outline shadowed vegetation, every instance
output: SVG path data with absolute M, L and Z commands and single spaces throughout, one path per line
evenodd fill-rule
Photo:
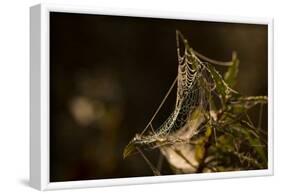
M 222 62 L 211 59 L 199 53 L 192 49 L 184 37 L 178 30 L 176 34 L 178 61 L 178 73 L 177 77 L 150 121 L 142 132 L 136 135 L 124 149 L 123 156 L 125 158 L 133 154 L 139 153 L 144 159 L 151 169 L 154 175 L 161 175 L 161 165 L 164 157 L 175 174 L 184 173 L 219 172 L 243 170 L 267 169 L 267 135 L 266 130 L 261 129 L 261 122 L 263 115 L 263 107 L 267 102 L 267 96 L 244 96 L 235 90 L 235 84 L 238 82 L 237 77 L 239 70 L 239 60 L 235 51 L 230 62 Z M 157 127 L 153 126 L 153 120 L 159 114 L 161 114 L 160 109 L 165 102 L 173 87 L 177 87 L 177 96 L 174 110 L 164 123 Z M 152 164 L 145 153 L 155 149 L 159 149 L 161 154 L 157 165 Z M 259 118 L 257 123 L 253 122 L 249 112 L 257 106 L 259 113 Z M 216 70 L 216 66 L 225 66 L 225 72 L 223 75 Z

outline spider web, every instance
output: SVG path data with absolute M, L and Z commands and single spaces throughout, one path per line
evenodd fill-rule
M 220 74 L 211 64 L 233 67 L 237 55 L 233 55 L 233 61 L 229 62 L 223 62 L 210 59 L 192 49 L 182 34 L 176 30 L 177 55 L 178 59 L 178 73 L 176 78 L 167 92 L 165 96 L 149 122 L 141 133 L 136 135 L 125 148 L 123 154 L 124 158 L 131 154 L 135 149 L 140 153 L 155 175 L 160 175 L 161 163 L 164 159 L 158 161 L 157 168 L 152 164 L 140 148 L 150 150 L 159 148 L 160 152 L 160 158 L 165 156 L 166 159 L 177 173 L 189 173 L 204 170 L 200 164 L 195 152 L 198 141 L 202 136 L 206 135 L 207 129 L 213 130 L 215 142 L 216 142 L 216 129 L 209 128 L 218 120 L 218 114 L 216 114 L 215 101 L 220 102 L 223 107 L 227 99 L 230 104 L 241 103 L 246 109 L 260 103 L 262 104 L 267 102 L 267 98 L 262 96 L 242 98 L 240 94 L 231 88 L 224 80 Z M 174 87 L 177 87 L 175 108 L 168 118 L 157 128 L 153 127 L 153 122 L 169 95 Z M 260 130 L 262 110 L 261 109 L 260 113 L 259 128 Z M 243 158 L 243 153 L 238 157 Z M 207 61 L 203 63 L 200 59 Z M 247 118 L 251 124 L 251 119 Z M 180 48 L 183 44 L 183 49 Z M 249 158 L 247 155 L 244 158 Z
M 210 91 L 214 88 L 214 83 L 209 74 L 207 68 L 196 56 L 193 51 L 189 46 L 187 41 L 179 31 L 176 31 L 177 48 L 178 62 L 178 73 L 177 77 L 171 86 L 169 90 L 158 108 L 153 116 L 150 121 L 140 135 L 138 133 L 133 140 L 136 144 L 142 145 L 146 145 L 164 142 L 167 144 L 171 144 L 177 142 L 185 141 L 190 138 L 196 131 L 187 128 L 190 128 L 189 122 L 192 115 L 196 109 L 200 108 L 200 111 L 206 113 L 208 112 L 208 99 L 210 95 Z M 162 125 L 155 130 L 152 123 L 154 119 L 163 105 L 166 100 L 172 89 L 177 84 L 176 104 L 174 110 L 168 118 L 164 121 Z M 184 140 L 182 139 L 175 138 L 174 134 L 180 130 L 183 131 L 189 131 L 189 137 Z M 180 43 L 182 42 L 184 45 L 184 49 L 183 54 L 181 54 Z M 148 135 L 144 135 L 149 128 Z

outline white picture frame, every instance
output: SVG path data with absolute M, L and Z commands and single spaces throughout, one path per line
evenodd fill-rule
M 30 185 L 35 188 L 41 190 L 48 190 L 72 188 L 97 187 L 120 185 L 159 183 L 181 181 L 202 180 L 262 176 L 273 175 L 273 117 L 273 109 L 273 18 L 249 18 L 217 16 L 171 12 L 161 12 L 157 10 L 152 11 L 115 8 L 89 8 L 73 6 L 44 4 L 40 4 L 30 8 L 30 85 L 31 91 L 30 108 L 31 112 L 30 119 Z M 152 177 L 141 177 L 129 178 L 107 179 L 80 181 L 54 182 L 49 182 L 49 88 L 49 15 L 51 11 L 76 13 L 95 14 L 101 14 L 121 16 L 136 16 L 158 18 L 185 19 L 190 20 L 238 23 L 261 24 L 268 25 L 268 119 L 268 169 L 264 170 L 257 170 L 230 172 L 194 174 L 180 175 L 172 175 Z

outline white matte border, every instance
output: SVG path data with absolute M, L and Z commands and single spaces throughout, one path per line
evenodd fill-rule
M 39 74 L 40 92 L 40 105 L 39 109 L 40 121 L 36 121 L 31 117 L 31 124 L 40 122 L 40 131 L 39 135 L 31 135 L 30 141 L 33 142 L 39 139 L 40 153 L 39 155 L 30 148 L 31 154 L 30 161 L 40 166 L 40 172 L 35 172 L 38 176 L 39 182 L 30 180 L 32 186 L 41 190 L 48 190 L 72 188 L 98 187 L 109 186 L 158 183 L 184 181 L 202 180 L 247 177 L 273 175 L 273 18 L 253 18 L 221 16 L 194 14 L 189 14 L 185 12 L 176 12 L 153 10 L 145 10 L 104 7 L 90 8 L 84 7 L 48 4 L 41 4 L 30 9 L 40 9 L 40 26 L 38 26 L 38 32 L 41 38 L 40 45 L 40 65 L 40 72 L 36 72 Z M 268 111 L 268 169 L 264 170 L 256 170 L 229 172 L 208 173 L 198 174 L 172 175 L 127 178 L 105 179 L 81 181 L 53 182 L 49 181 L 49 133 L 49 15 L 51 11 L 60 12 L 92 14 L 109 15 L 128 16 L 158 18 L 179 19 L 188 20 L 207 21 L 236 23 L 255 24 L 261 24 L 268 25 Z M 31 59 L 36 57 L 32 55 L 39 53 L 31 52 Z M 31 60 L 31 73 L 34 65 Z M 34 89 L 31 82 L 31 90 L 35 90 Z M 37 92 L 31 92 L 32 95 Z M 34 129 L 30 132 L 34 133 Z

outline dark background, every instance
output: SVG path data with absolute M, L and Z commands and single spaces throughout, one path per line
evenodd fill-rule
M 123 160 L 122 153 L 125 146 L 136 133 L 141 132 L 159 105 L 177 74 L 177 62 L 175 33 L 177 29 L 181 31 L 194 49 L 210 58 L 228 62 L 231 58 L 232 51 L 237 51 L 240 62 L 240 69 L 236 89 L 244 95 L 267 95 L 267 25 L 262 25 L 225 23 L 127 17 L 51 12 L 50 17 L 50 181 L 62 181 L 128 177 L 139 176 L 152 176 L 151 170 L 139 155 L 135 155 Z M 175 98 L 175 89 L 155 121 L 155 126 L 165 120 L 173 109 Z M 156 150 L 146 154 L 154 164 L 160 155 Z M 164 162 L 162 174 L 172 174 L 168 165 Z M 265 114 L 262 125 L 267 131 L 267 118 Z M 226 68 L 216 67 L 223 72 Z M 256 118 L 255 109 L 252 114 Z

